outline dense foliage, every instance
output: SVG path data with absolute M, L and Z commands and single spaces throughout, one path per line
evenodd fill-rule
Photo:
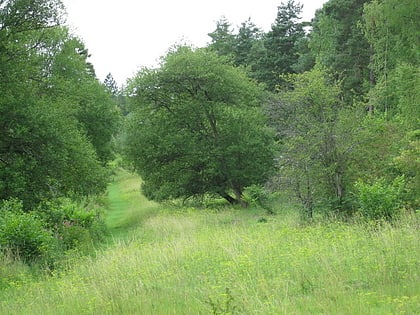
M 148 197 L 158 200 L 196 196 L 201 196 L 207 193 L 219 195 L 233 203 L 241 202 L 244 188 L 253 184 L 262 184 L 267 180 L 273 166 L 273 136 L 265 125 L 260 106 L 263 91 L 242 72 L 207 50 L 192 50 L 186 47 L 180 47 L 167 56 L 158 70 L 142 70 L 131 83 L 133 94 L 133 112 L 129 120 L 128 138 L 126 143 L 128 156 L 144 180 L 143 189 Z
M 311 33 L 310 47 L 316 59 L 317 63 L 321 65 L 341 83 L 343 95 L 347 103 L 351 103 L 355 99 L 361 99 L 367 92 L 369 88 L 369 84 L 373 84 L 375 79 L 369 68 L 369 64 L 372 54 L 372 50 L 367 39 L 364 35 L 361 25 L 362 16 L 364 5 L 369 0 L 330 0 L 317 12 L 313 22 L 313 30 Z
M 98 193 L 104 190 L 106 182 L 106 172 L 102 165 L 111 157 L 108 143 L 114 130 L 117 116 L 109 96 L 103 86 L 96 80 L 92 66 L 87 62 L 88 54 L 82 42 L 68 33 L 67 29 L 59 25 L 59 13 L 50 8 L 60 7 L 60 3 L 52 1 L 44 13 L 45 1 L 40 2 L 32 1 L 27 5 L 35 12 L 39 11 L 39 15 L 31 14 L 23 15 L 24 11 L 19 9 L 23 1 L 8 1 L 0 13 L 0 42 L 2 62 L 0 68 L 0 123 L 2 134 L 0 141 L 0 195 L 1 199 L 16 198 L 23 200 L 25 207 L 32 206 L 44 198 L 73 194 L 82 195 Z
M 256 146 L 231 121 L 226 95 L 235 96 L 235 90 L 218 89 L 218 82 L 225 79 L 217 67 L 203 60 L 200 67 L 194 65 L 199 55 L 211 56 L 206 50 L 214 52 L 258 81 L 268 91 L 260 104 L 276 134 L 278 144 L 275 161 L 278 170 L 266 186 L 275 191 L 287 192 L 301 203 L 304 217 L 311 218 L 316 211 L 345 217 L 359 211 L 367 217 L 381 217 L 366 213 L 364 205 L 368 193 L 375 194 L 366 187 L 392 187 L 398 178 L 405 178 L 395 199 L 396 208 L 416 209 L 419 204 L 418 151 L 419 105 L 418 37 L 416 33 L 419 18 L 414 1 L 406 1 L 399 7 L 395 1 L 331 0 L 318 10 L 312 23 L 301 21 L 302 6 L 292 0 L 279 5 L 276 19 L 266 34 L 248 19 L 240 26 L 237 33 L 226 18 L 219 20 L 214 31 L 209 34 L 211 41 L 207 48 L 194 51 L 169 53 L 159 69 L 143 71 L 134 79 L 136 107 L 133 112 L 129 130 L 129 157 L 145 179 L 145 190 L 149 196 L 157 199 L 176 198 L 215 192 L 223 195 L 235 185 L 220 185 L 229 180 L 211 177 L 217 172 L 208 169 L 227 171 L 223 165 L 209 163 L 209 156 L 221 156 L 211 150 L 216 145 L 208 140 L 213 138 L 205 129 L 202 110 L 206 111 L 208 101 L 223 100 L 216 127 L 225 119 L 242 141 L 240 147 L 249 150 L 248 145 Z M 230 159 L 234 142 L 225 142 L 223 151 Z M 211 73 L 211 89 L 201 78 L 206 72 Z M 243 168 L 238 159 L 229 169 Z M 253 135 L 252 126 L 245 118 L 241 118 Z M 250 90 L 243 89 L 238 93 L 245 97 Z M 244 187 L 253 181 L 247 181 L 239 190 L 239 197 Z M 250 168 L 261 173 L 255 163 Z M 211 187 L 224 186 L 221 192 Z M 392 218 L 385 210 L 383 217 Z M 211 110 L 220 110 L 212 104 Z M 196 101 L 201 105 L 197 112 Z M 192 136 L 197 131 L 200 137 Z M 216 99 L 209 92 L 217 94 Z
M 340 88 L 329 79 L 322 70 L 316 68 L 311 71 L 289 77 L 289 83 L 294 89 L 282 92 L 265 107 L 272 125 L 276 127 L 277 133 L 282 143 L 278 159 L 279 173 L 273 180 L 277 188 L 291 191 L 296 196 L 303 206 L 305 216 L 312 217 L 315 208 L 330 209 L 336 211 L 349 211 L 349 187 L 352 177 L 352 171 L 349 164 L 355 152 L 357 128 L 352 125 L 351 121 L 362 118 L 360 112 L 346 105 L 340 98 Z
M 110 142 L 118 120 L 118 113 L 107 89 L 96 79 L 93 67 L 88 61 L 89 54 L 83 43 L 63 26 L 64 9 L 60 1 L 53 0 L 47 1 L 12 0 L 0 2 L 0 195 L 2 218 L 0 250 L 17 247 L 21 257 L 28 261 L 44 254 L 38 248 L 46 249 L 43 243 L 48 237 L 54 237 L 52 226 L 45 227 L 43 219 L 37 215 L 39 204 L 62 197 L 75 199 L 104 192 L 107 183 L 108 173 L 105 164 L 112 158 Z M 28 239 L 32 234 L 39 235 L 38 243 L 34 243 L 34 248 L 22 249 L 20 244 L 30 244 Z M 20 205 L 5 211 L 6 205 L 14 200 Z M 14 225 L 23 227 L 19 232 L 11 233 Z M 64 222 L 55 222 L 59 225 Z

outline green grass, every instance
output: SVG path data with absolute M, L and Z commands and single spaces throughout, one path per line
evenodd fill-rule
M 132 230 L 139 227 L 142 222 L 158 210 L 159 205 L 146 199 L 140 192 L 140 187 L 141 183 L 139 178 L 123 170 L 120 170 L 113 182 L 108 186 L 108 210 L 106 214 L 106 223 L 113 237 L 119 238 L 128 236 Z
M 228 208 L 208 210 L 189 208 L 173 209 L 151 203 L 138 194 L 139 179 L 127 173 L 121 173 L 119 179 L 109 187 L 110 209 L 107 220 L 114 234 L 114 244 L 99 250 L 94 257 L 85 257 L 66 272 L 38 282 L 17 283 L 11 288 L 0 293 L 0 314 L 265 314 L 418 314 L 420 307 L 420 266 L 419 217 L 415 215 L 408 216 L 397 223 L 376 227 L 363 224 L 330 223 L 301 226 L 295 216 L 287 211 L 274 216 L 266 216 L 258 209 L 241 210 Z

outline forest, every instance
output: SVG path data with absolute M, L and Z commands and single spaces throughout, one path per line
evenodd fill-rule
M 110 73 L 102 83 L 96 76 L 87 46 L 66 24 L 66 10 L 60 0 L 0 0 L 0 313 L 11 314 L 111 314 L 414 314 L 420 307 L 419 239 L 420 171 L 420 9 L 416 0 L 328 0 L 311 21 L 302 21 L 302 5 L 296 0 L 279 1 L 277 16 L 266 33 L 249 19 L 236 28 L 224 16 L 217 22 L 205 48 L 175 43 L 155 67 L 143 68 L 119 87 Z M 122 292 L 124 286 L 114 285 L 119 277 L 134 293 L 133 297 Z M 118 274 L 112 263 L 125 265 L 128 274 Z M 141 286 L 132 282 L 129 272 L 145 279 Z M 39 299 L 49 307 L 34 309 L 33 301 Z M 79 300 L 78 290 L 92 299 Z M 68 294 L 69 299 L 62 303 L 59 298 Z M 116 279 L 103 280 L 106 274 Z

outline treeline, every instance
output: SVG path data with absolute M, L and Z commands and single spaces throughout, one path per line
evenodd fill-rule
M 286 192 L 300 202 L 303 216 L 309 218 L 317 211 L 346 217 L 357 213 L 375 219 L 390 219 L 402 208 L 417 209 L 419 204 L 419 78 L 419 28 L 420 14 L 415 1 L 330 0 L 319 9 L 311 22 L 301 21 L 302 5 L 292 0 L 279 5 L 276 19 L 268 32 L 264 32 L 248 19 L 236 29 L 224 18 L 217 22 L 216 29 L 209 34 L 211 41 L 206 48 L 175 47 L 163 58 L 158 68 L 141 70 L 129 83 L 127 93 L 130 97 L 130 112 L 126 129 L 125 148 L 128 158 L 144 179 L 143 188 L 149 198 L 160 200 L 218 195 L 233 203 L 247 204 L 246 199 L 264 200 L 270 192 Z
M 65 9 L 59 0 L 7 0 L 0 2 L 0 219 L 0 250 L 10 256 L 17 256 L 26 261 L 36 261 L 42 258 L 53 262 L 60 252 L 74 248 L 78 244 L 98 237 L 103 228 L 98 226 L 99 218 L 99 209 L 89 196 L 95 196 L 105 191 L 109 176 L 107 164 L 113 158 L 111 140 L 119 122 L 119 113 L 109 89 L 97 80 L 93 67 L 88 61 L 89 54 L 82 41 L 72 34 L 64 23 Z
M 392 0 L 376 1 L 330 0 L 319 10 L 310 25 L 299 20 L 302 6 L 292 0 L 278 7 L 278 15 L 269 32 L 261 33 L 251 22 L 243 23 L 236 34 L 231 31 L 229 23 L 222 21 L 211 35 L 213 40 L 209 47 L 219 54 L 232 56 L 235 64 L 246 67 L 252 77 L 265 84 L 268 90 L 274 93 L 270 102 L 263 105 L 271 126 L 275 128 L 280 146 L 277 165 L 278 171 L 274 181 L 280 189 L 292 190 L 309 217 L 315 209 L 342 214 L 351 214 L 358 210 L 372 217 L 391 217 L 394 211 L 404 206 L 414 209 L 418 208 L 419 190 L 419 124 L 420 113 L 419 98 L 419 39 L 416 33 L 419 26 L 419 11 L 414 0 L 398 2 Z M 242 56 L 235 52 L 235 47 L 244 46 L 246 37 L 251 44 L 248 55 Z

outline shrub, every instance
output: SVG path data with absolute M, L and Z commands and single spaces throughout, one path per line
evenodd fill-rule
M 55 250 L 56 241 L 51 232 L 46 229 L 42 220 L 33 213 L 27 213 L 23 212 L 21 202 L 13 200 L 4 201 L 0 207 L 0 247 L 3 252 L 8 252 L 16 259 L 20 259 L 26 263 L 31 263 L 49 258 Z
M 406 177 L 406 186 L 405 188 L 407 193 L 406 196 L 408 204 L 411 209 L 420 209 L 420 160 L 419 156 L 420 148 L 420 129 L 407 133 L 408 142 L 398 156 L 394 159 L 394 163 L 398 170 L 402 172 Z
M 255 206 L 260 207 L 264 209 L 270 214 L 274 214 L 274 212 L 271 206 L 271 196 L 269 192 L 263 187 L 259 185 L 251 185 L 244 190 L 244 197 L 245 201 L 249 203 L 251 206 Z
M 101 240 L 106 232 L 106 227 L 102 219 L 100 211 L 96 205 L 84 206 L 67 198 L 43 201 L 38 207 L 29 212 L 23 210 L 22 202 L 15 200 L 10 200 L 0 203 L 0 254 L 6 255 L 15 260 L 20 260 L 24 263 L 46 263 L 50 267 L 63 257 L 65 253 L 71 250 L 82 251 L 89 250 L 93 242 Z
M 106 229 L 98 209 L 93 206 L 89 207 L 89 209 L 67 198 L 62 198 L 54 200 L 45 201 L 38 207 L 37 212 L 43 220 L 48 228 L 52 230 L 56 236 L 64 250 L 72 249 L 101 239 L 105 233 Z
M 68 250 L 76 248 L 80 248 L 90 243 L 91 238 L 88 230 L 80 226 L 75 225 L 71 225 L 66 222 L 60 230 L 60 242 L 64 250 Z
M 401 207 L 403 203 L 403 191 L 405 184 L 405 180 L 403 176 L 401 176 L 394 179 L 392 183 L 388 183 L 384 178 L 377 179 L 371 184 L 360 181 L 356 182 L 355 187 L 357 190 L 357 197 L 359 205 L 359 210 L 363 217 L 376 220 L 379 219 L 391 219 Z
M 59 199 L 45 201 L 40 204 L 36 211 L 50 229 L 59 229 L 65 222 L 69 223 L 87 228 L 91 226 L 95 216 L 95 212 L 88 211 L 69 199 L 65 198 L 57 198 Z

